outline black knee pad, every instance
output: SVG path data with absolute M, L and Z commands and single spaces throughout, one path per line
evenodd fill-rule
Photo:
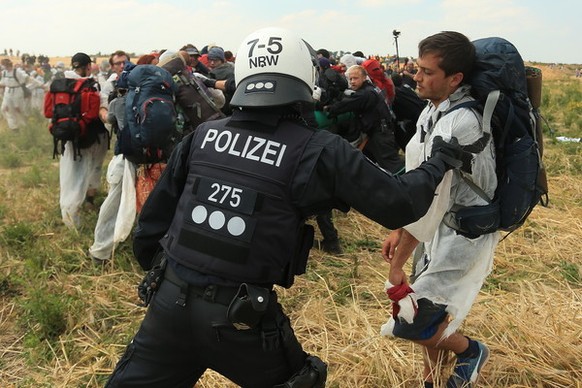
M 327 364 L 317 357 L 311 355 L 306 358 L 303 368 L 295 374 L 286 382 L 282 384 L 274 386 L 274 388 L 321 388 L 325 387 L 327 376 Z

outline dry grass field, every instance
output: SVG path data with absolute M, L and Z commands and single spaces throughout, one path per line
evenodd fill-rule
M 95 268 L 86 257 L 97 215 L 93 210 L 85 209 L 80 232 L 69 231 L 61 224 L 58 203 L 58 163 L 51 159 L 52 145 L 41 118 L 30 118 L 30 127 L 16 135 L 8 133 L 4 123 L 0 123 L 0 142 L 5 150 L 0 157 L 0 387 L 101 387 L 144 317 L 145 309 L 137 306 L 136 286 L 143 274 L 132 258 L 130 241 L 118 247 L 112 265 L 103 270 Z M 491 359 L 483 370 L 480 387 L 545 388 L 582 387 L 582 143 L 561 143 L 553 139 L 546 127 L 545 160 L 549 174 L 550 206 L 536 208 L 524 226 L 505 238 L 497 248 L 494 268 L 461 331 L 482 340 L 491 348 Z M 388 318 L 390 304 L 382 289 L 389 269 L 380 256 L 381 242 L 389 231 L 371 222 L 356 212 L 335 213 L 335 221 L 343 243 L 344 255 L 332 256 L 313 248 L 307 274 L 297 278 L 293 288 L 279 291 L 281 302 L 291 318 L 296 333 L 307 352 L 316 354 L 329 363 L 328 388 L 421 387 L 422 356 L 419 348 L 404 341 L 379 336 L 380 327 Z M 572 77 L 570 70 L 541 66 L 544 73 L 544 99 L 552 102 L 541 108 L 556 134 L 581 138 L 580 114 L 582 101 L 577 97 L 559 106 L 556 101 L 571 87 L 581 96 L 582 83 Z M 202 388 L 235 386 L 210 370 L 196 386 Z M 446 381 L 452 365 L 444 364 L 441 375 Z M 574 110 L 574 124 L 568 124 L 570 110 Z

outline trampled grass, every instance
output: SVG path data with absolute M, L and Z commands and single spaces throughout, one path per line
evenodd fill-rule
M 52 143 L 41 118 L 30 118 L 28 127 L 19 134 L 9 134 L 4 124 L 0 124 L 0 144 L 4 145 L 0 160 L 0 387 L 97 387 L 103 385 L 144 316 L 145 310 L 137 305 L 136 286 L 143 274 L 132 257 L 129 240 L 118 248 L 112 265 L 103 270 L 95 268 L 84 254 L 90 245 L 97 216 L 94 210 L 84 209 L 82 228 L 77 232 L 68 231 L 61 223 L 58 202 L 58 162 L 52 159 Z M 554 140 L 546 130 L 545 160 L 549 174 L 550 206 L 536 208 L 525 225 L 501 242 L 496 252 L 495 266 L 462 329 L 465 334 L 481 339 L 491 347 L 491 359 L 484 369 L 481 387 L 582 387 L 582 169 L 582 143 L 564 143 Z M 388 269 L 380 255 L 380 244 L 388 231 L 353 211 L 346 214 L 334 212 L 345 253 L 340 256 L 330 256 L 316 249 L 312 251 L 307 274 L 297 278 L 293 289 L 279 289 L 280 300 L 292 319 L 295 331 L 306 351 L 317 354 L 329 364 L 328 387 L 421 387 L 422 356 L 419 348 L 400 340 L 381 337 L 378 331 L 389 315 L 389 302 L 382 289 Z M 571 115 L 580 124 L 579 98 L 582 82 L 553 68 L 544 73 L 544 92 L 543 115 L 553 117 L 550 121 L 556 136 L 582 137 L 580 125 L 566 125 Z M 215 373 L 208 371 L 197 387 L 230 387 L 234 385 Z M 442 379 L 448 375 L 451 364 L 443 363 Z

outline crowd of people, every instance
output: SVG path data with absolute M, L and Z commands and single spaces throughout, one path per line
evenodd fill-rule
M 491 267 L 498 235 L 491 234 L 469 239 L 449 227 L 445 221 L 452 204 L 479 205 L 483 200 L 459 177 L 458 169 L 468 169 L 473 180 L 492 194 L 496 186 L 494 151 L 468 155 L 459 144 L 472 144 L 482 133 L 478 112 L 453 107 L 472 99 L 467 81 L 474 56 L 473 44 L 461 33 L 445 32 L 428 37 L 419 44 L 418 59 L 395 68 L 384 59 L 356 52 L 336 58 L 326 49 L 315 50 L 293 32 L 278 28 L 263 28 L 246 37 L 236 54 L 213 45 L 199 49 L 192 43 L 135 57 L 120 49 L 100 64 L 83 52 L 73 54 L 69 70 L 62 62 L 43 74 L 30 72 L 8 59 L 2 60 L 2 114 L 13 132 L 25 125 L 25 88 L 44 96 L 54 79 L 93 79 L 99 94 L 99 113 L 86 124 L 90 139 L 80 146 L 68 140 L 60 157 L 60 204 L 63 223 L 74 230 L 80 226 L 83 202 L 95 205 L 111 133 L 115 134 L 114 154 L 105 172 L 109 192 L 101 206 L 88 256 L 96 266 L 107 266 L 114 258 L 115 246 L 133 233 L 133 251 L 146 276 L 139 292 L 148 307 L 143 323 L 110 376 L 107 387 L 193 386 L 209 367 L 244 387 L 324 387 L 328 366 L 318 357 L 304 352 L 277 297 L 276 286 L 291 288 L 295 277 L 305 272 L 310 250 L 314 245 L 314 230 L 306 220 L 315 216 L 323 238 L 318 247 L 332 254 L 342 254 L 341 240 L 332 220 L 332 208 L 345 212 L 352 208 L 390 230 L 381 253 L 390 266 L 388 282 L 418 299 L 414 322 L 396 321 L 390 334 L 424 347 L 424 387 L 433 387 L 439 357 L 452 350 L 458 359 L 446 387 L 473 387 L 489 353 L 487 345 L 457 332 Z M 156 66 L 172 75 L 177 118 L 172 143 L 162 145 L 156 162 L 165 168 L 141 209 L 136 208 L 136 174 L 153 163 L 130 154 L 124 146 L 128 126 L 128 74 L 143 65 Z M 403 87 L 421 101 L 418 113 L 411 118 L 394 112 Z M 203 100 L 215 109 L 212 115 L 201 115 L 200 94 L 203 88 Z M 414 275 L 410 280 L 403 270 L 404 263 L 414 255 Z M 412 131 L 402 144 L 403 121 L 412 121 Z

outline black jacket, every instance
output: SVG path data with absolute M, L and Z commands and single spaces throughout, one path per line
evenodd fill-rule
M 321 110 L 324 106 L 332 104 L 342 99 L 344 95 L 344 91 L 348 88 L 348 84 L 344 74 L 339 73 L 331 68 L 328 68 L 319 72 L 318 85 L 322 90 L 321 100 L 317 102 L 316 109 Z
M 391 120 L 390 111 L 385 102 L 383 97 L 370 82 L 366 81 L 360 88 L 351 94 L 345 97 L 340 101 L 328 107 L 329 116 L 333 118 L 342 113 L 353 112 L 355 116 L 355 121 L 358 125 L 358 130 L 367 134 L 371 134 L 380 129 L 381 125 L 381 120 L 386 119 L 388 123 Z
M 314 131 L 304 149 L 289 187 L 289 203 L 304 220 L 309 216 L 334 208 L 347 212 L 352 207 L 367 217 L 390 229 L 394 229 L 418 220 L 428 209 L 433 199 L 436 187 L 440 182 L 447 168 L 442 161 L 434 158 L 424 163 L 420 167 L 401 176 L 392 176 L 374 165 L 360 152 L 340 137 L 325 131 Z M 159 242 L 169 230 L 188 177 L 190 148 L 198 131 L 184 138 L 175 149 L 164 172 L 141 211 L 134 237 L 134 253 L 143 269 L 149 269 L 157 252 L 161 249 Z M 271 111 L 235 111 L 231 119 L 246 128 L 276 128 L 282 118 L 281 112 Z M 203 123 L 212 126 L 214 122 Z

